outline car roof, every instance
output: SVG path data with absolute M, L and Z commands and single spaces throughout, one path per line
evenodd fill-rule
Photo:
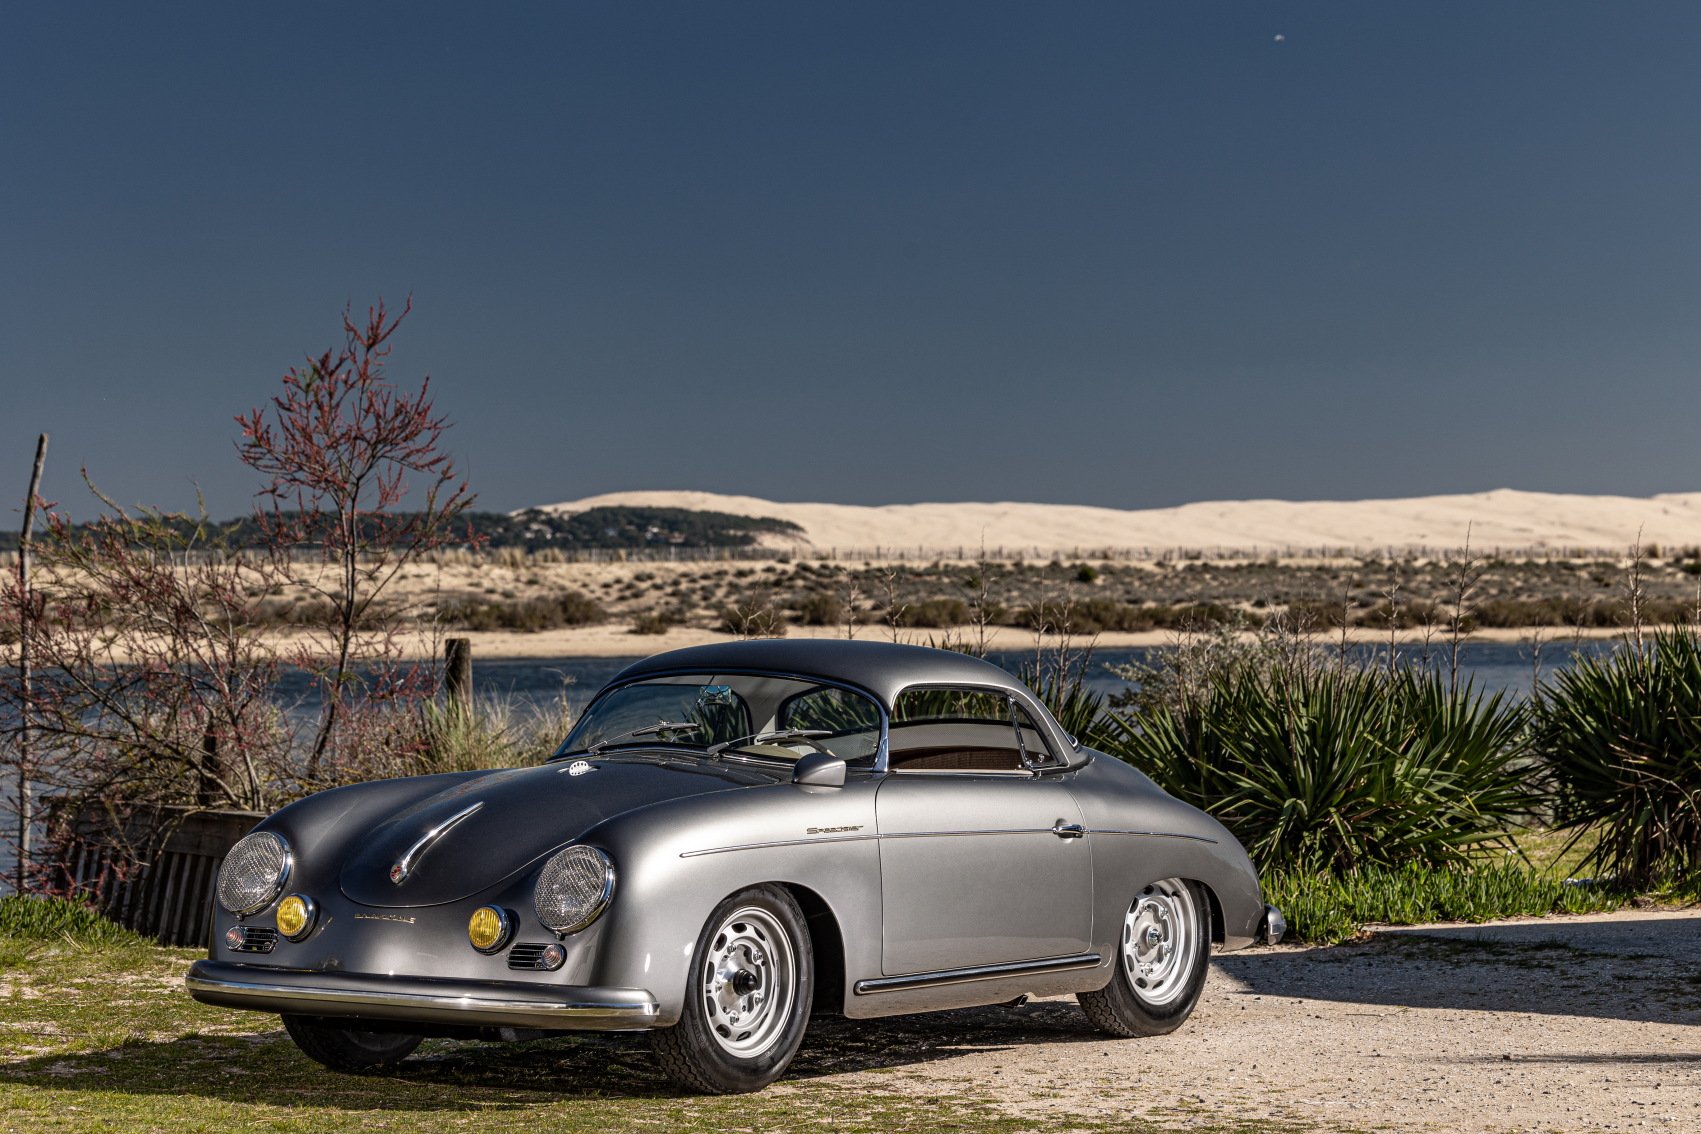
M 875 695 L 890 712 L 897 693 L 910 686 L 933 684 L 964 684 L 1005 689 L 1033 695 L 1018 679 L 991 662 L 953 651 L 887 642 L 825 639 L 756 639 L 683 648 L 651 656 L 623 669 L 610 684 L 621 683 L 649 674 L 746 670 L 817 677 L 857 686 Z

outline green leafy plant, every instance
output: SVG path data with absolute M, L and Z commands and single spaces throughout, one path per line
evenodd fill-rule
M 1471 848 L 1500 839 L 1533 805 L 1524 709 L 1498 695 L 1486 696 L 1467 686 L 1454 690 L 1435 672 L 1312 664 L 1303 660 L 1223 668 L 1206 677 L 1189 696 L 1158 701 L 1132 714 L 1107 714 L 1094 737 L 1100 747 L 1150 774 L 1166 790 L 1214 815 L 1235 834 L 1265 869 L 1346 870 L 1365 864 L 1464 863 Z
M 1543 687 L 1539 700 L 1535 742 L 1553 782 L 1555 817 L 1560 826 L 1580 832 L 1596 829 L 1600 840 L 1585 862 L 1636 886 L 1681 884 L 1701 863 L 1701 636 L 1690 626 L 1656 632 L 1641 650 L 1627 647 L 1603 657 L 1581 656 Z

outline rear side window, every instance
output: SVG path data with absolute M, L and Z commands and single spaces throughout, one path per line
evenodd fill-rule
M 1053 766 L 1058 762 L 1027 709 L 1000 691 L 954 687 L 928 687 L 903 691 L 896 700 L 889 736 L 889 767 L 898 772 L 973 772 L 1026 773 L 1030 768 Z

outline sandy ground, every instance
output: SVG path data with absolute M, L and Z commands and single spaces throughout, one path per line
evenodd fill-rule
M 811 1033 L 797 1071 L 937 1093 L 944 1086 L 1027 1115 L 1065 1112 L 1107 1123 L 1126 1116 L 1281 1119 L 1325 1129 L 1470 1132 L 1644 1130 L 1701 1131 L 1701 912 L 1694 909 L 1385 931 L 1367 942 L 1332 948 L 1262 948 L 1218 957 L 1195 1017 L 1177 1033 L 1157 1039 L 1114 1041 L 1093 1033 L 1071 999 L 879 1022 L 824 1024 Z
M 813 547 L 848 549 L 903 548 L 952 553 L 981 546 L 1036 550 L 1044 554 L 1090 548 L 1221 549 L 1460 547 L 1467 539 L 1477 548 L 1587 547 L 1620 549 L 1637 540 L 1677 544 L 1701 544 L 1701 492 L 1643 497 L 1573 495 L 1500 489 L 1483 493 L 1367 501 L 1219 501 L 1143 510 L 1027 503 L 929 503 L 879 506 L 780 502 L 699 492 L 622 492 L 546 506 L 546 510 L 571 512 L 612 505 L 671 507 L 777 518 L 799 524 Z
M 470 637 L 475 659 L 642 656 L 687 646 L 738 640 L 735 636 L 703 628 L 675 627 L 660 635 L 633 635 L 625 625 L 614 624 L 543 631 L 533 633 L 441 631 L 441 637 Z M 1112 649 L 1172 645 L 1179 639 L 1174 631 L 1158 630 L 1134 633 L 1104 633 L 1088 640 L 1077 636 L 1069 641 L 1073 648 Z M 989 649 L 1018 651 L 1035 649 L 1036 639 L 1032 632 L 1015 627 L 989 627 L 987 634 Z M 972 627 L 954 630 L 903 630 L 902 641 L 925 645 L 947 634 L 972 640 L 976 632 Z M 1538 632 L 1528 629 L 1498 630 L 1478 630 L 1469 640 L 1524 642 Z M 788 627 L 787 638 L 844 638 L 843 627 Z M 430 656 L 442 649 L 439 639 L 424 636 L 408 639 L 407 648 L 414 657 Z M 1551 628 L 1538 631 L 1549 645 L 1569 643 L 1574 632 L 1567 628 Z M 1355 641 L 1378 644 L 1387 642 L 1386 632 L 1356 630 L 1348 636 Z M 886 627 L 861 627 L 857 639 L 891 641 Z M 1583 638 L 1622 637 L 1623 630 L 1602 629 L 1582 631 Z M 1039 640 L 1044 647 L 1056 646 L 1061 639 L 1048 635 Z M 1420 641 L 1415 635 L 1403 635 L 1401 642 Z M 1438 637 L 1431 642 L 1439 650 L 1445 645 Z

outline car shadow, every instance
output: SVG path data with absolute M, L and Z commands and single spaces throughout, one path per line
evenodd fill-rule
M 1701 1024 L 1701 912 L 1676 916 L 1604 922 L 1545 920 L 1506 925 L 1384 930 L 1365 942 L 1307 950 L 1259 950 L 1218 956 L 1216 966 L 1240 985 L 1237 995 L 1273 996 L 1378 1006 L 1491 1011 L 1679 1024 Z
M 1386 931 L 1365 942 L 1330 948 L 1254 950 L 1217 956 L 1207 1002 L 1230 1003 L 1242 996 L 1278 997 L 1386 1007 L 1493 1011 L 1701 1025 L 1701 916 L 1595 923 L 1544 921 L 1505 926 Z M 0 1079 L 50 1089 L 198 1096 L 229 1101 L 296 1107 L 305 1099 L 350 1110 L 506 1112 L 571 1100 L 676 1099 L 685 1094 L 664 1076 L 641 1035 L 574 1035 L 523 1042 L 429 1041 L 397 1069 L 379 1076 L 347 1076 L 326 1071 L 299 1053 L 280 1028 L 257 1034 L 200 1034 L 159 1041 L 135 1040 L 101 1050 L 36 1056 L 0 1065 Z M 1051 1044 L 1105 1042 L 1071 1000 L 1054 1000 L 869 1020 L 816 1017 L 786 1078 L 807 1080 Z M 1613 1053 L 1609 1061 L 1692 1062 L 1701 1055 L 1671 1051 L 1645 1055 Z M 1554 1056 L 1554 1060 L 1587 1063 L 1589 1056 Z M 1487 1058 L 1460 1051 L 1459 1060 Z
M 664 1076 L 640 1034 L 558 1036 L 525 1042 L 429 1041 L 397 1068 L 377 1075 L 345 1075 L 327 1071 L 300 1054 L 281 1029 L 250 1035 L 195 1035 L 160 1041 L 135 1040 L 101 1050 L 33 1057 L 0 1065 L 0 1079 L 45 1089 L 115 1091 L 129 1094 L 190 1095 L 233 1102 L 295 1107 L 305 1099 L 350 1110 L 439 1111 L 519 1111 L 545 1103 L 582 1099 L 678 1098 L 688 1094 Z M 1073 1002 L 1049 1001 L 859 1021 L 816 1016 L 786 1078 L 805 1079 L 950 1059 L 973 1053 L 1076 1040 L 1101 1040 Z

